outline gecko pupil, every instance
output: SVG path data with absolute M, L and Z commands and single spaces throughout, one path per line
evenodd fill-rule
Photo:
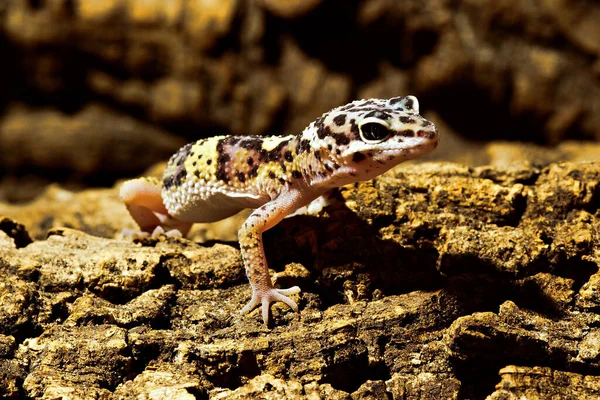
M 385 126 L 381 124 L 377 123 L 367 123 L 361 126 L 362 136 L 366 141 L 381 141 L 385 139 L 390 133 L 389 129 Z

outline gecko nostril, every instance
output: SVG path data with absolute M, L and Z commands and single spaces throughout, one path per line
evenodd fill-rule
M 434 130 L 420 130 L 417 132 L 417 136 L 423 138 L 431 139 L 435 138 L 436 135 L 436 131 Z

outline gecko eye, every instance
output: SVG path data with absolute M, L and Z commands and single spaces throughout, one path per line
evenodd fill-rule
M 387 126 L 379 122 L 369 122 L 363 123 L 360 127 L 360 135 L 363 140 L 368 143 L 376 143 L 381 142 L 388 138 L 391 133 Z

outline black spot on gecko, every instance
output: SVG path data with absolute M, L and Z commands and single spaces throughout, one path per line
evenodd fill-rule
M 281 153 L 288 145 L 290 141 L 289 140 L 285 140 L 280 142 L 276 147 L 269 151 L 262 149 L 260 150 L 261 158 L 264 162 L 279 162 L 281 158 Z
M 229 146 L 234 146 L 239 143 L 242 139 L 244 137 L 236 136 L 229 136 L 231 137 L 227 137 L 224 141 L 224 145 L 225 144 Z
M 322 125 L 324 126 L 320 126 L 317 130 L 317 135 L 320 139 L 324 139 L 324 138 L 332 135 L 332 133 L 329 127 Z
M 170 189 L 173 186 L 180 186 L 185 177 L 186 177 L 187 173 L 186 169 L 181 165 L 177 169 L 176 173 L 173 175 L 166 176 L 163 180 L 163 185 L 166 189 Z
M 262 148 L 262 144 L 263 142 L 262 138 L 256 137 L 245 137 L 239 142 L 239 146 L 248 150 L 251 150 L 258 151 Z
M 337 126 L 341 126 L 345 124 L 346 116 L 346 114 L 341 114 L 337 116 L 333 119 L 333 121 Z
M 215 175 L 217 179 L 224 182 L 228 182 L 230 179 L 230 178 L 227 173 L 222 169 L 218 169 L 220 170 L 217 170 Z
M 410 98 L 405 98 L 405 102 L 404 103 L 405 107 L 409 110 L 412 110 L 413 108 L 413 100 Z
M 163 180 L 163 186 L 165 189 L 169 189 L 173 186 L 174 182 L 174 177 L 172 176 L 165 176 Z
M 276 177 L 275 173 L 271 171 L 270 173 L 269 171 L 269 178 L 273 179 L 277 178 Z
M 236 175 L 238 180 L 242 183 L 244 183 L 246 181 L 246 177 L 244 173 L 242 172 L 237 172 L 237 174 Z
M 212 159 L 208 159 L 206 163 L 208 164 L 206 165 L 211 165 L 212 163 Z
M 292 177 L 295 179 L 299 179 L 303 176 L 302 175 L 299 171 L 295 170 L 293 170 L 292 173 Z
M 198 179 L 200 176 L 200 171 L 198 170 L 197 169 L 194 173 L 194 174 Z
M 252 166 L 254 162 L 254 159 L 251 157 L 250 156 L 247 160 L 247 164 L 250 166 Z
M 414 124 L 415 122 L 416 121 L 412 118 L 407 116 L 402 116 L 399 118 L 402 123 L 407 124 Z
M 333 170 L 329 164 L 325 163 L 324 165 L 325 169 L 329 172 L 333 172 Z
M 389 102 L 390 105 L 393 105 L 401 101 L 402 101 L 403 97 L 397 97 L 390 99 Z
M 320 161 L 321 159 L 321 155 L 319 150 L 315 150 L 314 153 L 315 158 Z
M 252 177 L 256 177 L 258 174 L 259 165 L 255 165 L 250 171 L 248 174 Z
M 332 145 L 330 144 L 329 143 L 327 147 L 328 149 L 329 150 L 331 151 L 332 149 Z
M 316 128 L 320 128 L 324 126 L 324 117 L 318 117 L 314 122 L 314 124 Z
M 359 135 L 359 130 L 358 126 L 355 122 L 355 120 L 351 120 L 351 125 L 350 130 L 354 135 L 356 139 Z
M 373 107 L 367 107 L 359 106 L 361 107 L 357 107 L 350 110 L 349 111 L 354 113 L 357 112 L 362 112 L 373 111 Z
M 215 175 L 217 179 L 227 183 L 231 179 L 227 172 L 227 164 L 231 159 L 230 155 L 224 152 L 224 143 L 230 138 L 225 138 L 227 139 L 222 139 L 218 141 L 216 148 L 219 155 L 217 162 L 216 174 Z
M 384 120 L 387 119 L 391 118 L 390 117 L 389 115 L 383 112 L 378 110 L 374 110 L 365 115 L 364 118 L 373 117 Z
M 336 163 L 334 163 L 333 166 L 333 168 L 337 170 L 338 169 L 340 168 L 340 165 Z
M 279 178 L 279 183 L 283 185 L 287 182 L 282 178 Z
M 402 137 L 414 137 L 415 134 L 413 130 L 408 129 L 397 132 L 399 133 L 397 134 Z
M 356 152 L 353 154 L 352 161 L 357 163 L 362 161 L 367 158 L 366 157 L 363 153 L 359 152 Z
M 302 139 L 299 144 L 296 150 L 296 154 L 300 154 L 305 153 L 309 151 L 311 147 L 310 145 L 310 141 L 307 139 Z
M 258 151 L 259 156 L 259 158 L 258 156 L 259 161 L 264 161 L 268 162 L 268 152 L 266 149 L 262 148 Z
M 341 150 L 340 149 L 336 149 L 336 154 L 339 155 L 341 154 Z
M 345 134 L 339 134 L 335 135 L 335 140 L 337 145 L 346 145 L 350 143 L 350 138 Z
M 179 166 L 183 164 L 188 157 L 189 154 L 193 145 L 193 143 L 189 143 L 184 146 L 178 150 L 178 152 L 173 155 L 170 159 L 168 163 L 168 165 L 174 166 Z
M 284 157 L 286 161 L 291 162 L 293 161 L 293 157 L 291 152 L 290 151 L 286 151 L 284 154 Z

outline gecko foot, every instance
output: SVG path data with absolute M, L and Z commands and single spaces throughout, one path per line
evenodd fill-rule
M 166 231 L 163 227 L 159 225 L 153 231 L 151 236 L 154 238 L 164 235 L 168 237 L 182 238 L 183 236 L 182 232 L 180 230 L 176 229 L 172 229 L 168 231 Z
M 253 289 L 253 294 L 251 300 L 241 309 L 241 314 L 245 314 L 251 311 L 260 304 L 261 306 L 263 322 L 266 326 L 269 320 L 270 308 L 270 304 L 274 302 L 282 302 L 289 306 L 292 310 L 297 311 L 298 307 L 294 301 L 286 296 L 299 293 L 302 290 L 297 286 L 286 289 L 281 289 L 271 288 L 265 291 L 259 292 Z
M 161 226 L 157 226 L 152 233 L 141 231 L 134 231 L 129 229 L 125 229 L 121 231 L 121 238 L 126 239 L 138 239 L 151 237 L 156 239 L 162 235 L 168 236 L 166 237 L 182 238 L 183 234 L 177 229 L 172 229 L 166 232 Z

